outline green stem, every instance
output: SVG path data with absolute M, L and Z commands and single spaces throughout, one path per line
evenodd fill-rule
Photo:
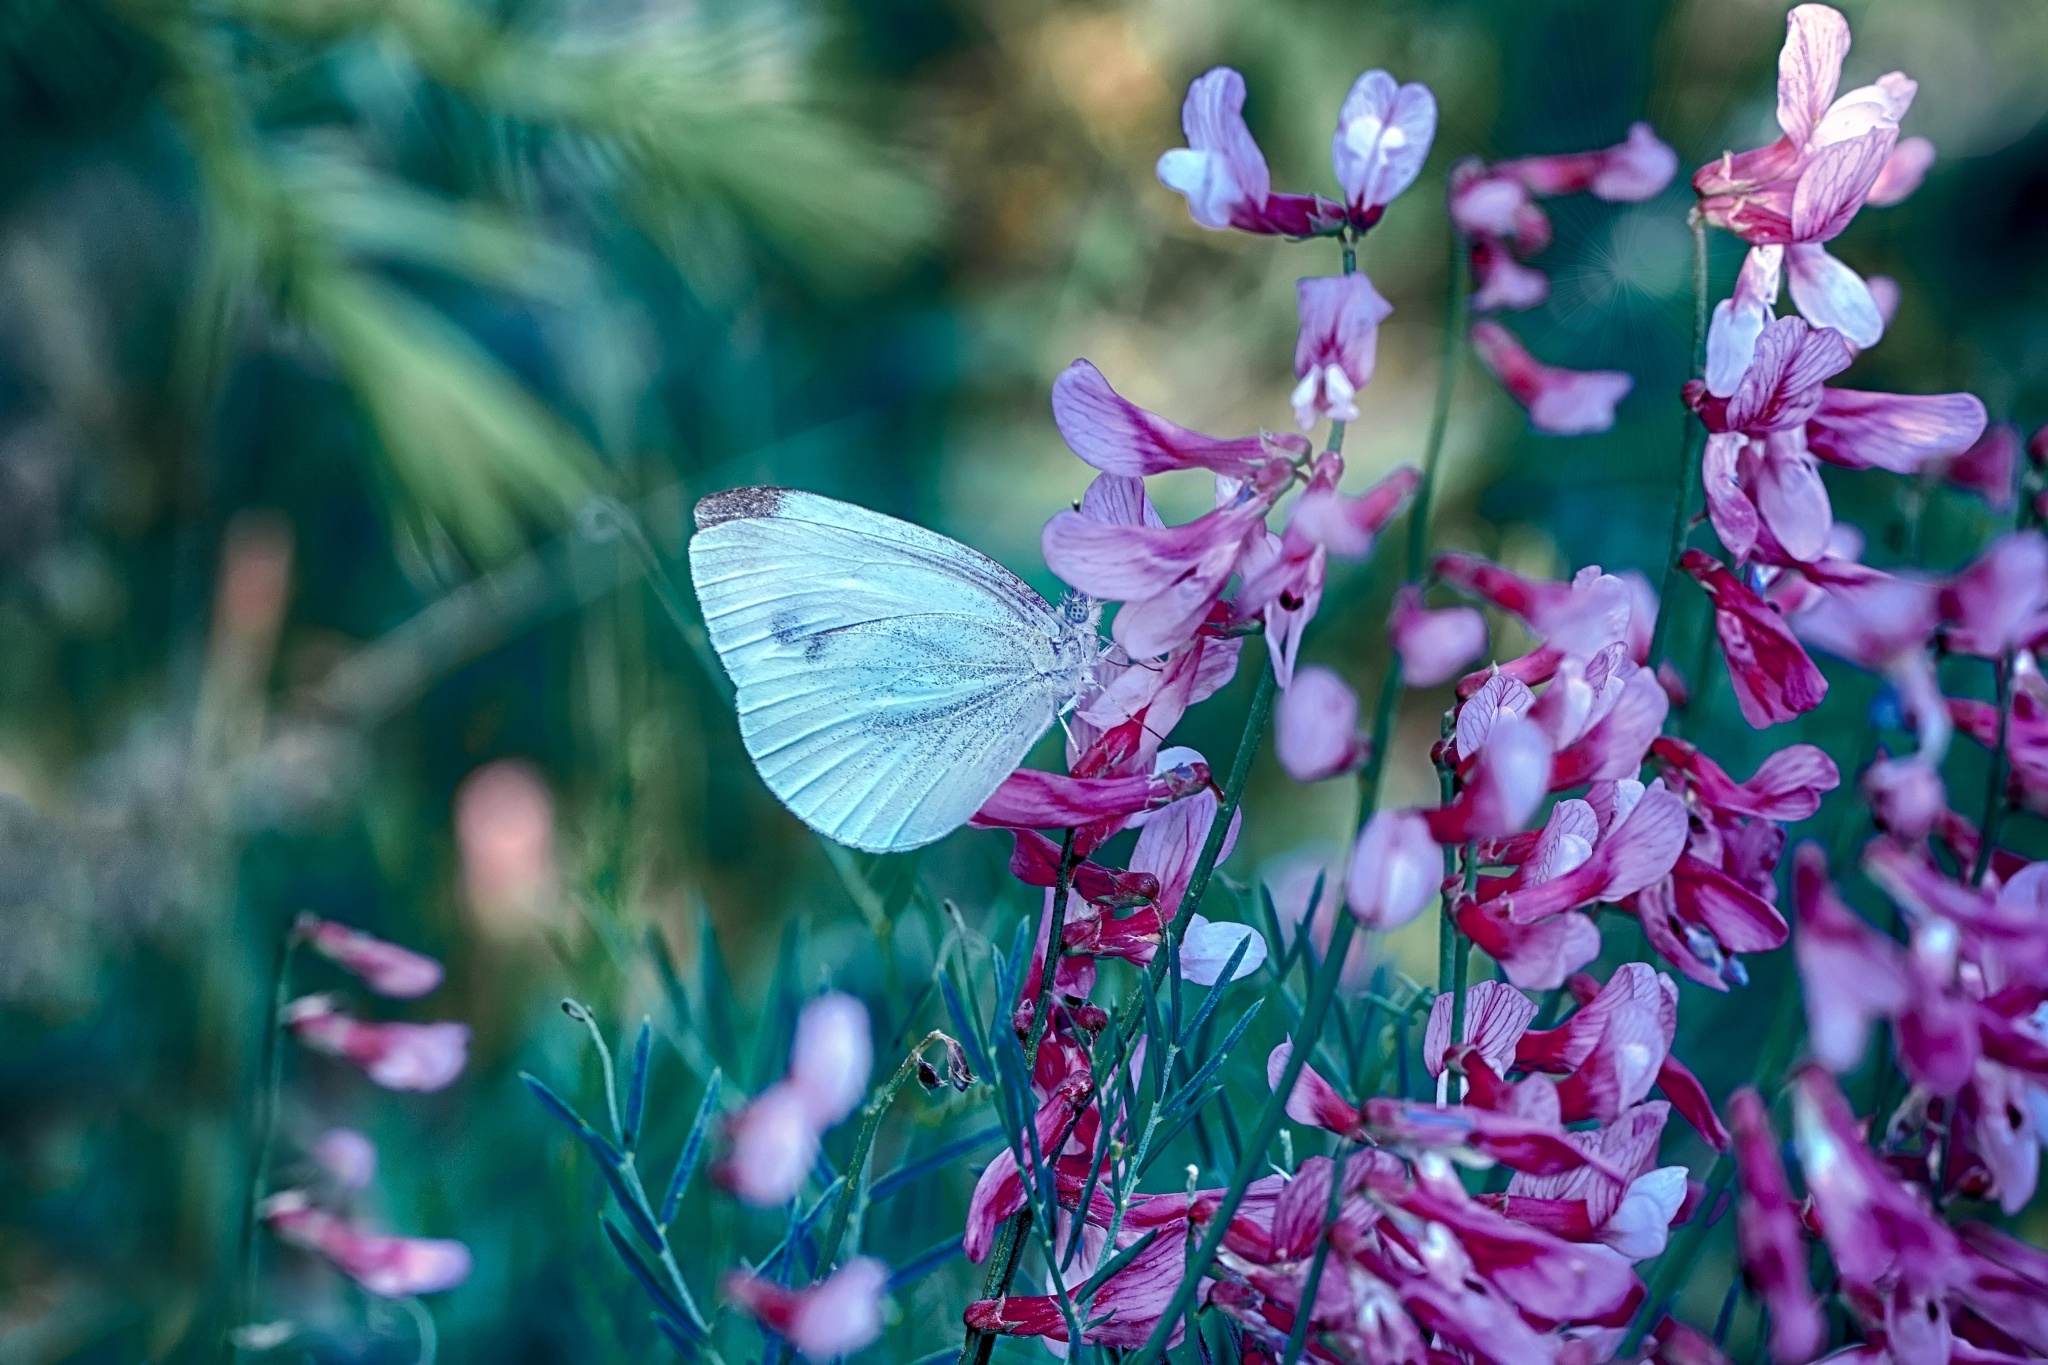
M 1029 1203 L 1005 1222 L 1000 1230 L 983 1284 L 981 1298 L 985 1300 L 1004 1298 L 1018 1269 L 1033 1217 Z M 966 1334 L 958 1365 L 988 1365 L 996 1340 L 996 1336 L 970 1328 Z
M 230 1298 L 230 1320 L 223 1329 L 221 1360 L 232 1361 L 240 1355 L 234 1334 L 249 1317 L 257 1266 L 257 1228 L 274 1140 L 282 1071 L 281 1020 L 290 997 L 290 969 L 300 939 L 295 925 L 286 931 L 277 952 L 260 1048 L 258 1088 L 254 1098 L 255 1128 L 242 1222 L 237 1276 Z
M 943 1040 L 946 1034 L 935 1029 L 910 1050 L 891 1077 L 869 1101 L 846 1170 L 845 1182 L 820 1246 L 817 1260 L 819 1279 L 830 1272 L 849 1224 L 853 1207 L 865 1193 L 867 1161 L 882 1119 L 897 1094 L 914 1072 L 926 1049 Z
M 1458 372 L 1462 363 L 1469 303 L 1466 276 L 1467 247 L 1463 234 L 1451 227 L 1443 335 L 1440 344 L 1439 374 L 1421 474 L 1409 515 L 1405 578 L 1411 584 L 1422 577 L 1427 547 L 1429 520 Z
M 1679 492 L 1673 507 L 1666 562 L 1658 600 L 1658 612 L 1648 657 L 1653 668 L 1661 661 L 1669 627 L 1671 600 L 1692 508 L 1700 497 L 1705 428 L 1690 412 L 1682 413 L 1681 465 L 1678 472 Z M 1690 374 L 1696 380 L 1704 377 L 1709 319 L 1708 245 L 1705 220 L 1696 208 L 1689 216 L 1693 245 L 1694 314 Z M 1697 690 L 1701 684 L 1695 678 L 1687 681 Z
M 1993 850 L 2005 806 L 2004 794 L 2009 729 L 2012 709 L 2011 680 L 2015 657 L 2009 649 L 1997 667 L 1996 692 L 1999 714 L 1996 742 L 1990 757 L 1990 769 L 1986 787 L 1984 814 L 1980 829 L 1979 845 L 1971 876 L 1972 885 L 1981 885 L 1991 864 Z
M 1062 955 L 1064 926 L 1070 893 L 1072 875 L 1077 862 L 1075 855 L 1075 830 L 1069 827 L 1064 833 L 1053 898 L 1051 922 L 1042 959 L 1038 998 L 1033 1003 L 1033 1014 L 1024 1049 L 1028 1075 L 1035 1064 L 1038 1049 L 1049 1024 L 1057 969 Z

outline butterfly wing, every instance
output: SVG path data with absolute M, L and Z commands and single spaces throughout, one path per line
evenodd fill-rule
M 765 783 L 806 824 L 837 841 L 871 851 L 895 851 L 929 843 L 963 824 L 1025 756 L 1070 697 L 1058 674 L 1056 645 L 1066 627 L 1042 598 L 997 563 L 950 539 L 849 504 L 793 490 L 750 488 L 712 496 L 700 503 L 690 553 L 692 576 L 712 642 L 734 683 L 742 739 Z

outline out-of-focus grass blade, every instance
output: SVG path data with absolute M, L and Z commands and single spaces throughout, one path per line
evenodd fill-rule
M 642 1259 L 631 1242 L 610 1219 L 600 1215 L 600 1224 L 607 1240 L 620 1259 L 654 1302 L 661 1316 L 667 1318 L 691 1340 L 701 1340 L 701 1336 L 684 1307 L 668 1288 Z
M 870 1183 L 867 1197 L 870 1203 L 878 1202 L 934 1170 L 973 1152 L 1004 1135 L 1004 1130 L 1000 1124 L 989 1126 L 945 1145 L 915 1161 L 904 1163 Z
M 994 1071 L 985 1042 L 980 1020 L 968 1012 L 954 986 L 949 974 L 942 974 L 939 979 L 943 1001 L 977 1074 L 983 1077 L 992 1077 Z
M 666 940 L 657 927 L 649 926 L 643 939 L 648 955 L 654 963 L 663 994 L 673 1013 L 677 1029 L 688 1033 L 693 1027 L 694 1013 Z
M 784 925 L 766 1008 L 759 1027 L 753 1068 L 754 1088 L 758 1091 L 780 1077 L 787 1068 L 789 1047 L 794 1034 L 801 993 L 797 982 L 801 937 L 801 921 L 791 917 Z
M 659 1223 L 665 1228 L 674 1221 L 684 1194 L 698 1162 L 716 1113 L 723 1073 L 713 1070 L 668 1186 L 660 1211 Z
M 938 1243 L 895 1268 L 888 1281 L 888 1288 L 892 1293 L 914 1283 L 962 1253 L 964 1238 L 959 1235 L 955 1235 Z
M 714 929 L 708 905 L 700 897 L 697 901 L 700 927 L 699 982 L 699 999 L 703 1005 L 714 1057 L 723 1069 L 732 1069 L 736 1063 L 738 1047 L 735 1030 L 735 1013 L 730 991 L 730 975 Z
M 631 1056 L 625 1105 L 622 1145 L 630 1152 L 636 1146 L 643 1120 L 651 1060 L 652 1029 L 651 1020 L 643 1017 Z

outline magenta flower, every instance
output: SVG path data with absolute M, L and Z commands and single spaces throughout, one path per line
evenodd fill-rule
M 1369 756 L 1369 742 L 1358 733 L 1359 701 L 1354 691 L 1333 671 L 1318 665 L 1297 669 L 1290 686 L 1278 699 L 1275 717 L 1275 751 L 1283 769 L 1295 782 L 1317 782 L 1355 769 Z
M 1715 607 L 1715 628 L 1743 716 L 1753 728 L 1762 729 L 1789 720 L 1817 706 L 1827 692 L 1827 682 L 1778 614 L 1723 566 L 1699 549 L 1688 549 L 1681 558 L 1681 567 L 1707 591 Z
M 1426 159 L 1436 131 L 1437 107 L 1431 90 L 1418 83 L 1399 84 L 1386 71 L 1374 69 L 1359 75 L 1344 100 L 1332 142 L 1332 161 L 1353 224 L 1361 231 L 1376 223 L 1386 207 L 1415 181 Z
M 304 1191 L 288 1190 L 271 1196 L 263 1205 L 261 1217 L 280 1241 L 318 1254 L 371 1293 L 390 1299 L 452 1289 L 467 1279 L 473 1266 L 469 1250 L 460 1241 L 398 1237 L 370 1232 L 313 1206 Z
M 1946 627 L 1943 638 L 1950 651 L 1998 660 L 2020 643 L 2030 644 L 2048 630 L 2048 541 L 2038 531 L 2011 532 L 1997 539 L 1977 560 L 1942 587 L 1939 604 Z
M 821 1131 L 844 1121 L 865 1099 L 873 1061 L 867 1009 L 858 999 L 840 992 L 829 992 L 809 1001 L 798 1018 L 791 1050 L 788 1080 L 804 1101 L 809 1118 Z
M 969 822 L 977 828 L 1056 829 L 1112 822 L 1111 832 L 1136 814 L 1161 808 L 1207 787 L 1211 779 L 1206 764 L 1190 763 L 1150 774 L 1085 778 L 1021 768 L 1010 774 Z
M 1092 597 L 1123 603 L 1112 626 L 1113 637 L 1135 659 L 1156 658 L 1193 639 L 1252 544 L 1264 545 L 1267 498 L 1252 496 L 1177 527 L 1111 524 L 1072 510 L 1058 512 L 1044 527 L 1042 546 L 1047 566 L 1063 580 Z
M 875 1258 L 857 1255 L 817 1283 L 797 1291 L 747 1271 L 728 1272 L 721 1285 L 726 1298 L 765 1327 L 780 1336 L 809 1361 L 826 1362 L 860 1351 L 879 1337 L 882 1330 L 882 1303 L 888 1284 L 888 1268 Z
M 1950 485 L 1977 494 L 1994 512 L 2007 513 L 2013 509 L 2016 499 L 2015 481 L 2023 446 L 2020 430 L 2008 422 L 1990 425 L 1974 445 L 1938 466 L 1941 478 Z
M 1728 1106 L 1735 1136 L 1741 1195 L 1737 1211 L 1737 1233 L 1744 1270 L 1770 1314 L 1770 1349 L 1773 1358 L 1787 1365 L 1801 1365 L 1817 1356 L 1827 1341 L 1827 1323 L 1808 1276 L 1806 1240 L 1798 1208 L 1778 1152 L 1778 1145 L 1763 1099 L 1753 1087 L 1744 1087 L 1729 1097 Z
M 1387 811 L 1376 812 L 1359 836 L 1349 860 L 1344 889 L 1346 905 L 1367 929 L 1392 930 L 1410 922 L 1436 898 L 1442 874 L 1441 854 L 1424 817 L 1414 811 Z
M 741 1200 L 756 1207 L 771 1208 L 783 1206 L 800 1191 L 816 1162 L 822 1133 L 812 1117 L 812 1101 L 794 1084 L 785 1080 L 767 1088 L 730 1120 L 727 1129 L 729 1154 L 717 1168 L 717 1178 Z
M 437 989 L 444 975 L 441 965 L 433 959 L 337 923 L 301 913 L 292 932 L 312 949 L 359 977 L 374 993 L 393 998 L 416 998 Z
M 1558 435 L 1578 435 L 1608 430 L 1614 424 L 1614 407 L 1633 389 L 1633 376 L 1617 371 L 1576 371 L 1539 363 L 1505 327 L 1486 318 L 1472 324 L 1471 339 L 1483 364 L 1529 414 L 1531 425 L 1538 431 Z
M 1312 195 L 1272 193 L 1267 161 L 1247 128 L 1242 113 L 1246 92 L 1243 77 L 1233 69 L 1218 67 L 1193 81 L 1183 103 L 1182 124 L 1189 147 L 1167 151 L 1157 160 L 1159 181 L 1186 198 L 1192 218 L 1205 227 L 1301 237 L 1328 231 L 1344 223 L 1344 207 Z
M 1545 729 L 1557 751 L 1550 778 L 1550 790 L 1562 791 L 1588 783 L 1612 781 L 1632 776 L 1640 769 L 1669 712 L 1670 699 L 1652 673 L 1628 660 L 1619 642 L 1587 660 L 1566 658 L 1528 715 Z
M 470 1031 L 465 1024 L 446 1022 L 425 1024 L 364 1022 L 336 1009 L 331 995 L 310 995 L 291 1002 L 284 1011 L 284 1021 L 301 1043 L 316 1051 L 344 1058 L 361 1068 L 373 1082 L 389 1090 L 436 1091 L 450 1085 L 465 1068 Z
M 1537 1013 L 1537 1003 L 1505 982 L 1484 981 L 1473 984 L 1466 993 L 1464 1024 L 1457 1043 L 1476 1048 L 1478 1055 L 1498 1075 L 1505 1076 L 1515 1059 L 1516 1046 Z M 1449 1101 L 1447 1060 L 1452 1048 L 1451 1023 L 1454 1000 L 1450 992 L 1440 992 L 1432 1002 L 1421 1053 L 1427 1071 L 1438 1080 L 1438 1099 L 1440 1103 Z
M 1678 169 L 1678 154 L 1658 137 L 1647 121 L 1632 123 L 1623 142 L 1610 147 L 1587 152 L 1528 157 L 1494 164 L 1489 174 L 1514 180 L 1534 196 L 1549 197 L 1585 192 L 1607 202 L 1641 202 L 1657 196 L 1670 182 Z
M 1790 745 L 1769 756 L 1749 779 L 1739 783 L 1710 758 L 1682 738 L 1661 736 L 1652 747 L 1658 760 L 1683 776 L 1693 800 L 1717 817 L 1747 817 L 1788 823 L 1806 819 L 1818 810 L 1823 796 L 1840 785 L 1840 771 L 1825 752 L 1810 744 Z
M 1456 844 L 1471 839 L 1495 839 L 1521 830 L 1536 810 L 1548 788 L 1553 753 L 1549 739 L 1535 722 L 1505 713 L 1492 723 L 1465 786 L 1450 804 L 1423 813 L 1432 837 L 1440 844 Z
M 1056 425 L 1070 449 L 1082 460 L 1107 474 L 1136 478 L 1175 470 L 1197 468 L 1251 482 L 1265 482 L 1264 472 L 1274 460 L 1287 464 L 1286 451 L 1276 452 L 1263 437 L 1218 438 L 1187 429 L 1143 409 L 1117 394 L 1094 365 L 1084 359 L 1073 362 L 1052 384 L 1052 407 Z M 1138 515 L 1127 518 L 1131 524 L 1144 524 L 1148 518 Z
M 1670 874 L 1686 843 L 1687 819 L 1683 801 L 1661 787 L 1644 788 L 1631 780 L 1616 807 L 1604 830 L 1590 803 L 1573 799 L 1557 802 L 1528 860 L 1510 876 L 1482 879 L 1476 891 L 1477 905 L 1499 900 L 1506 921 L 1522 927 L 1595 902 L 1618 902 Z
M 1484 616 L 1471 606 L 1434 610 L 1424 607 L 1421 591 L 1411 585 L 1398 590 L 1389 621 L 1389 638 L 1401 662 L 1404 684 L 1417 688 L 1433 687 L 1456 677 L 1461 670 L 1485 652 L 1489 636 Z
M 1086 1340 L 1102 1346 L 1132 1348 L 1142 1346 L 1158 1324 L 1180 1282 L 1186 1259 L 1188 1236 L 1184 1230 L 1168 1227 L 1133 1259 L 1100 1285 L 1093 1303 L 1094 1317 L 1083 1333 Z M 981 1300 L 969 1305 L 963 1316 L 970 1327 L 1002 1335 L 1035 1336 L 1061 1343 L 1068 1342 L 1070 1329 L 1057 1297 L 1020 1295 L 998 1300 Z M 1086 1281 L 1106 1255 L 1082 1253 L 1066 1274 L 1072 1288 Z M 1149 1229 L 1127 1224 L 1128 1236 L 1119 1239 L 1124 1244 L 1133 1243 Z M 1183 1335 L 1178 1323 L 1167 1339 L 1169 1345 L 1177 1344 Z
M 1358 421 L 1360 414 L 1355 399 L 1373 375 L 1378 327 L 1393 311 L 1363 273 L 1303 279 L 1297 283 L 1300 324 L 1293 367 L 1300 382 L 1290 398 L 1299 426 L 1306 432 L 1326 417 L 1338 421 Z
M 1653 1161 L 1670 1106 L 1654 1101 L 1635 1106 L 1605 1126 L 1576 1132 L 1572 1140 L 1590 1152 L 1597 1152 L 1617 1175 L 1611 1176 L 1590 1166 L 1561 1176 L 1514 1175 L 1500 1201 L 1501 1210 L 1514 1220 L 1573 1242 L 1602 1244 L 1631 1264 L 1661 1254 L 1667 1243 L 1670 1226 L 1684 1207 L 1688 1194 L 1687 1169 L 1682 1166 L 1656 1167 Z
M 1615 643 L 1625 643 L 1630 660 L 1644 663 L 1656 618 L 1656 594 L 1639 574 L 1607 575 L 1594 565 L 1580 570 L 1569 583 L 1533 581 L 1473 556 L 1451 553 L 1438 556 L 1432 569 L 1438 578 L 1519 618 L 1543 643 L 1539 649 L 1488 671 L 1468 675 L 1458 683 L 1459 696 L 1470 697 L 1497 675 L 1532 687 L 1552 678 L 1565 658 L 1589 659 Z

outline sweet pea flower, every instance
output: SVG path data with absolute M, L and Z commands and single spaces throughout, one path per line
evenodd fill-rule
M 1549 739 L 1535 722 L 1509 714 L 1495 720 L 1477 757 L 1470 779 L 1450 804 L 1422 813 L 1432 836 L 1440 844 L 1456 844 L 1471 839 L 1496 838 L 1519 831 L 1534 813 L 1547 789 L 1554 754 Z
M 1723 566 L 1702 551 L 1689 548 L 1681 558 L 1681 568 L 1707 591 L 1715 607 L 1715 627 L 1743 717 L 1755 729 L 1787 721 L 1818 705 L 1827 692 L 1827 682 L 1778 614 Z
M 1539 363 L 1505 327 L 1486 318 L 1472 324 L 1471 339 L 1483 364 L 1528 412 L 1533 428 L 1553 435 L 1578 435 L 1608 430 L 1614 423 L 1614 408 L 1633 388 L 1633 377 L 1619 371 L 1576 371 Z
M 1770 1311 L 1770 1355 L 1786 1365 L 1802 1365 L 1819 1354 L 1827 1339 L 1827 1323 L 1809 1279 L 1805 1233 L 1763 1099 L 1753 1087 L 1744 1086 L 1730 1097 L 1728 1107 L 1735 1135 L 1740 1196 L 1737 1208 L 1737 1236 L 1745 1274 Z
M 1403 683 L 1416 688 L 1432 687 L 1450 680 L 1487 649 L 1488 632 L 1484 616 L 1472 607 L 1456 607 L 1434 610 L 1424 607 L 1421 591 L 1410 584 L 1397 592 L 1389 622 L 1389 638 L 1401 662 Z
M 470 1029 L 464 1024 L 449 1022 L 425 1024 L 364 1022 L 338 1010 L 331 995 L 310 995 L 294 1001 L 285 1007 L 283 1020 L 300 1042 L 316 1051 L 344 1058 L 363 1069 L 372 1081 L 386 1089 L 430 1092 L 445 1088 L 459 1076 L 466 1064 Z
M 372 1294 L 387 1298 L 400 1298 L 452 1289 L 467 1279 L 473 1266 L 468 1248 L 459 1241 L 398 1237 L 369 1232 L 313 1205 L 304 1191 L 287 1190 L 267 1198 L 260 1212 L 264 1222 L 282 1242 L 317 1253 Z
M 1943 638 L 1950 651 L 1999 661 L 2018 644 L 2032 641 L 2048 631 L 2048 539 L 2032 530 L 2001 535 L 1980 557 L 1941 588 L 1939 604 L 1946 627 Z
M 1056 425 L 1073 454 L 1106 474 L 1137 478 L 1175 470 L 1199 468 L 1237 479 L 1256 482 L 1273 461 L 1287 462 L 1288 451 L 1259 436 L 1219 438 L 1192 431 L 1137 406 L 1115 392 L 1098 368 L 1084 359 L 1074 361 L 1053 383 L 1051 403 Z M 1371 336 L 1365 340 L 1365 378 L 1371 371 Z
M 1346 96 L 1332 141 L 1332 160 L 1353 225 L 1362 231 L 1376 223 L 1386 207 L 1414 182 L 1426 160 L 1436 130 L 1437 106 L 1431 90 L 1418 83 L 1398 84 L 1389 73 L 1374 68 L 1359 76 Z
M 375 993 L 392 998 L 415 998 L 429 993 L 438 987 L 444 975 L 441 965 L 433 959 L 337 923 L 303 913 L 296 920 L 293 931 L 297 939 L 361 979 Z
M 1297 283 L 1300 324 L 1293 367 L 1300 382 L 1290 397 L 1299 426 L 1306 432 L 1324 418 L 1346 422 L 1360 419 L 1355 397 L 1371 379 L 1375 364 L 1377 328 L 1394 311 L 1363 273 L 1306 278 Z
M 1290 687 L 1279 697 L 1275 714 L 1275 751 L 1284 771 L 1296 782 L 1317 782 L 1355 769 L 1369 756 L 1370 744 L 1358 731 L 1359 702 L 1356 694 L 1333 670 L 1317 665 L 1297 669 Z
M 747 1271 L 728 1272 L 721 1285 L 726 1298 L 766 1328 L 780 1336 L 808 1360 L 823 1363 L 858 1352 L 877 1339 L 882 1332 L 882 1303 L 888 1287 L 888 1267 L 874 1258 L 857 1255 L 817 1283 L 797 1291 Z
M 857 999 L 841 992 L 829 992 L 810 1001 L 799 1014 L 791 1050 L 788 1079 L 805 1104 L 807 1116 L 821 1131 L 844 1121 L 864 1100 L 873 1063 L 867 1008 Z
M 1181 113 L 1188 147 L 1165 152 L 1156 163 L 1159 181 L 1186 198 L 1191 216 L 1204 227 L 1300 237 L 1314 235 L 1343 224 L 1344 207 L 1312 195 L 1272 193 L 1267 162 L 1244 122 L 1245 83 L 1240 72 L 1220 66 L 1197 78 L 1190 86 Z
M 1516 1045 L 1538 1013 L 1537 1003 L 1507 983 L 1496 981 L 1475 982 L 1466 992 L 1464 1024 L 1457 1043 L 1474 1047 L 1481 1058 L 1498 1074 L 1505 1076 L 1515 1059 Z M 1425 1067 L 1438 1081 L 1438 1103 L 1449 1102 L 1447 1058 L 1452 1049 L 1451 1030 L 1454 995 L 1442 991 L 1434 998 L 1426 1026 L 1422 1050 Z
M 1427 819 L 1414 811 L 1387 810 L 1376 813 L 1357 839 L 1348 862 L 1344 891 L 1346 904 L 1362 926 L 1377 930 L 1392 930 L 1410 922 L 1436 898 L 1442 873 L 1440 848 L 1431 836 Z

